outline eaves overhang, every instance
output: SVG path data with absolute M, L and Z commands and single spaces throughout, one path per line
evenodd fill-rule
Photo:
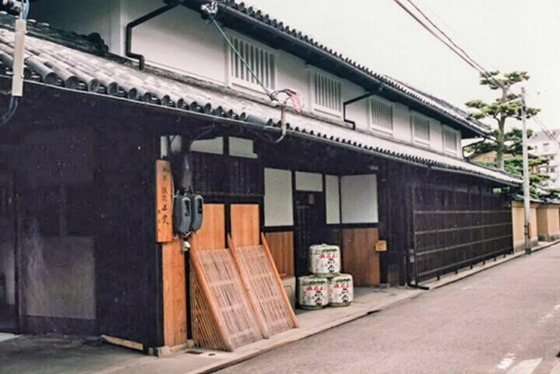
M 141 71 L 120 60 L 96 55 L 29 35 L 26 41 L 30 55 L 26 60 L 26 84 L 38 84 L 79 94 L 102 96 L 108 99 L 152 106 L 171 112 L 179 112 L 184 115 L 270 131 L 281 132 L 281 110 L 266 100 L 242 94 L 230 88 L 176 75 L 148 66 L 146 71 Z M 383 138 L 365 130 L 355 131 L 342 121 L 333 121 L 307 113 L 299 114 L 287 109 L 284 117 L 288 135 L 307 139 L 381 157 L 395 161 L 452 173 L 471 175 L 504 185 L 518 185 L 522 183 L 519 177 L 494 169 L 470 163 L 462 159 L 388 138 Z M 10 51 L 10 42 L 13 38 L 13 31 L 0 28 L 0 57 Z M 0 59 L 0 71 L 8 69 L 5 57 Z

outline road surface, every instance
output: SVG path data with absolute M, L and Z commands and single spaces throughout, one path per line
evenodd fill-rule
M 553 247 L 519 258 L 442 288 L 431 291 L 415 299 L 260 356 L 218 372 L 222 374 L 343 373 L 437 374 L 446 373 L 560 374 L 560 304 L 560 244 Z

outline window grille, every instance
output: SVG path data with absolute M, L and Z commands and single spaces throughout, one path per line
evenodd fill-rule
M 340 115 L 342 111 L 342 87 L 341 82 L 317 72 L 313 72 L 313 82 L 314 104 L 314 108 L 315 108 L 321 111 L 325 111 L 332 114 Z
M 414 140 L 423 143 L 430 143 L 430 124 L 428 119 L 415 114 L 413 114 L 412 117 L 414 136 Z
M 458 143 L 457 137 L 457 133 L 451 130 L 444 130 L 444 147 L 446 151 L 450 151 L 454 153 L 454 155 L 457 151 L 457 141 Z
M 394 131 L 393 130 L 393 106 L 389 103 L 380 100 L 372 97 L 371 104 L 371 123 L 373 127 L 390 132 Z
M 274 90 L 275 72 L 275 57 L 272 52 L 241 39 L 234 36 L 230 36 L 230 40 L 243 58 L 251 68 L 255 74 L 268 89 Z M 245 86 L 258 86 L 258 82 L 250 71 L 237 54 L 230 50 L 230 74 L 233 82 Z

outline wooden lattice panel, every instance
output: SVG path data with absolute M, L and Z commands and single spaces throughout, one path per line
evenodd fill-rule
M 296 320 L 282 284 L 279 279 L 278 272 L 265 247 L 261 245 L 236 248 L 234 250 L 234 255 L 237 259 L 241 272 L 246 278 L 253 299 L 258 307 L 258 311 L 264 320 L 265 325 L 271 335 L 277 334 L 290 329 L 297 327 Z
M 239 271 L 229 249 L 219 249 L 201 250 L 192 248 L 191 253 L 191 261 L 196 279 L 193 283 L 195 288 L 199 288 L 194 293 L 200 292 L 203 297 L 193 301 L 193 312 L 200 321 L 214 322 L 214 326 L 196 327 L 195 344 L 211 348 L 211 344 L 218 349 L 224 349 L 231 351 L 237 347 L 251 343 L 264 338 L 260 315 L 258 315 L 249 293 L 242 281 Z M 216 338 L 222 343 L 222 347 L 218 347 Z M 204 314 L 209 313 L 208 317 Z
M 217 350 L 228 350 L 217 327 L 217 323 L 205 298 L 201 290 L 201 288 L 191 266 L 190 288 L 192 325 L 193 339 L 197 346 Z

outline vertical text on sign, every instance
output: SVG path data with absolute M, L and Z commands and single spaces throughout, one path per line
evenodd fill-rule
M 156 241 L 161 243 L 165 242 L 169 242 L 173 240 L 172 221 L 172 200 L 173 196 L 172 185 L 172 177 L 170 164 L 168 161 L 158 160 L 156 162 Z

